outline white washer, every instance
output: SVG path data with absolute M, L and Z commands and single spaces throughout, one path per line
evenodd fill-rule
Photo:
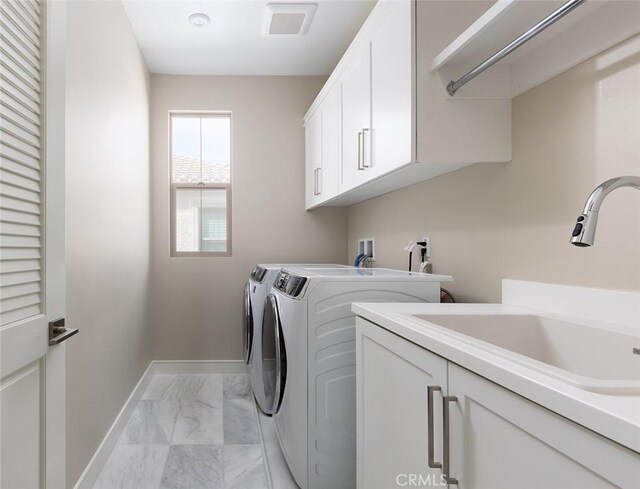
M 339 268 L 354 268 L 346 265 L 332 264 L 295 264 L 274 263 L 270 264 L 259 264 L 252 270 L 249 280 L 245 286 L 244 297 L 244 317 L 243 346 L 244 360 L 248 367 L 253 392 L 260 409 L 265 413 L 270 414 L 265 397 L 263 383 L 261 345 L 262 341 L 262 321 L 265 299 L 270 292 L 275 278 L 283 267 L 298 267 L 307 269 L 328 268 L 332 269 Z
M 272 404 L 277 435 L 285 458 L 296 481 L 304 489 L 352 489 L 356 487 L 356 385 L 355 316 L 351 310 L 352 302 L 439 302 L 441 283 L 451 281 L 451 276 L 415 273 L 384 269 L 327 269 L 309 270 L 287 267 L 280 272 L 266 301 L 263 322 L 263 370 L 266 401 Z

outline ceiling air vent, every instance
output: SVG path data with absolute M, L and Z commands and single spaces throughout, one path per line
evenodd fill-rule
M 308 31 L 314 15 L 317 8 L 317 4 L 311 3 L 296 3 L 292 4 L 278 3 L 267 4 L 262 34 L 266 36 L 294 36 L 305 35 Z

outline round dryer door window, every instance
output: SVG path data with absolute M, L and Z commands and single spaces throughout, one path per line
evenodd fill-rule
M 265 302 L 265 306 L 263 319 L 262 342 L 262 363 L 263 383 L 265 391 L 266 404 L 268 409 L 267 414 L 273 414 L 277 412 L 281 402 L 285 386 L 287 365 L 285 348 L 279 316 L 277 300 L 273 294 L 270 294 Z
M 244 312 L 243 335 L 243 339 L 244 343 L 243 348 L 244 360 L 246 364 L 249 364 L 252 351 L 253 335 L 253 317 L 250 291 L 251 283 L 247 282 L 244 292 Z

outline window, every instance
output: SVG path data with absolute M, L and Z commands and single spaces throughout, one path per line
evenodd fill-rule
M 171 228 L 171 256 L 231 256 L 231 113 L 183 113 L 171 112 L 170 117 Z

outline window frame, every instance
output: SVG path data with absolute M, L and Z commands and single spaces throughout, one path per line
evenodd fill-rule
M 232 204 L 233 148 L 233 117 L 231 111 L 206 111 L 192 110 L 188 111 L 178 110 L 169 110 L 168 115 L 168 157 L 170 204 L 169 208 L 170 214 L 170 257 L 232 257 Z M 172 122 L 174 116 L 195 117 L 223 117 L 229 119 L 230 127 L 230 171 L 228 183 L 173 183 L 172 138 Z M 176 196 L 178 189 L 226 189 L 226 224 L 227 230 L 226 251 L 222 252 L 214 251 L 177 251 L 176 246 Z

